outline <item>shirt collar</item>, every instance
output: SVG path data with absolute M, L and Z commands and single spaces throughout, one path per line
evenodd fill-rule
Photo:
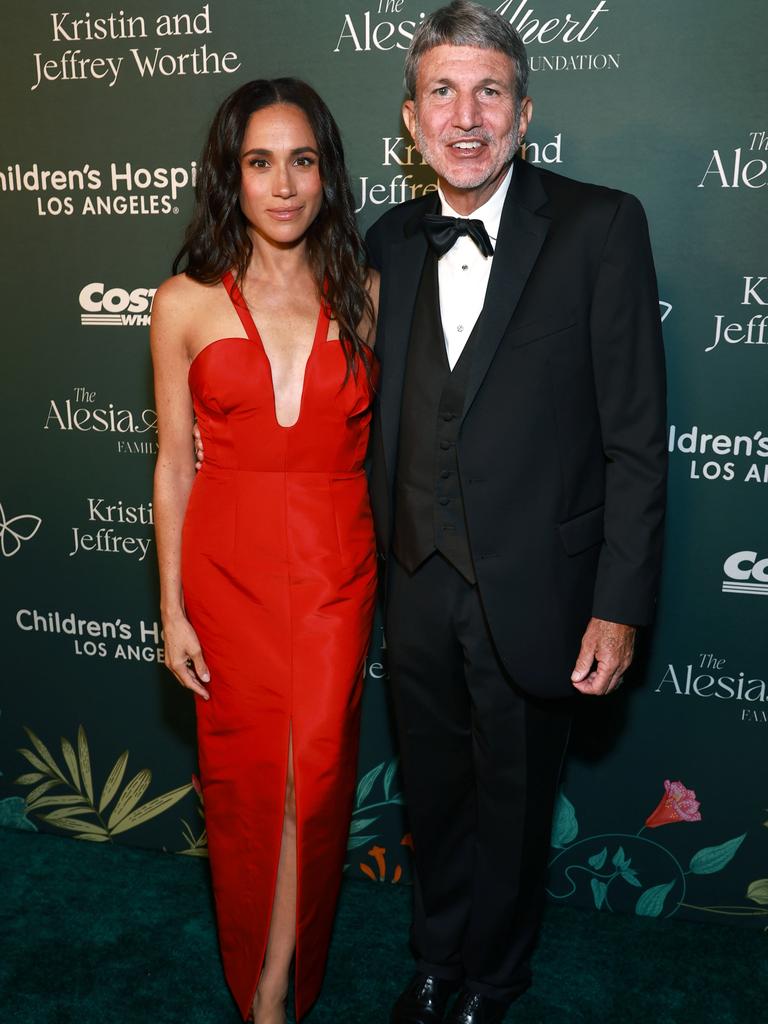
M 515 164 L 511 164 L 501 184 L 487 201 L 469 215 L 471 219 L 477 219 L 482 220 L 491 240 L 496 241 L 498 234 L 503 206 L 510 184 Z M 462 217 L 448 203 L 441 187 L 438 185 L 438 193 L 442 206 L 442 215 L 450 217 Z

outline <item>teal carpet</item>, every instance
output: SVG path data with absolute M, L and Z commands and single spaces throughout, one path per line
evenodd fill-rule
M 70 839 L 0 829 L 0 872 L 2 879 L 2 926 L 0 930 L 0 1023 L 9 1024 L 235 1024 L 240 1020 L 226 988 L 218 958 L 206 861 L 115 846 L 90 845 Z M 537 961 L 534 987 L 508 1013 L 508 1024 L 755 1024 L 768 1022 L 768 936 L 761 931 L 716 924 L 658 921 L 559 907 L 548 910 Z M 410 890 L 396 886 L 350 882 L 344 886 L 325 986 L 306 1024 L 386 1024 L 390 1005 L 412 970 L 406 940 L 410 908 Z

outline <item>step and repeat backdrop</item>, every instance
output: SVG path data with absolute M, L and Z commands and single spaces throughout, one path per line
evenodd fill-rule
M 121 842 L 205 857 L 204 813 L 196 773 L 193 701 L 163 667 L 151 491 L 157 440 L 148 340 L 153 294 L 166 276 L 191 212 L 198 157 L 212 116 L 224 95 L 251 78 L 293 74 L 309 81 L 327 100 L 343 131 L 362 229 L 390 207 L 435 185 L 400 123 L 403 57 L 416 23 L 439 3 L 413 0 L 233 0 L 55 4 L 36 0 L 3 9 L 0 168 L 3 316 L 0 386 L 0 631 L 4 663 L 0 709 L 0 824 L 95 842 Z M 762 66 L 767 13 L 762 1 L 507 0 L 489 4 L 518 29 L 529 48 L 535 115 L 525 150 L 526 159 L 573 177 L 622 188 L 639 196 L 648 214 L 658 271 L 669 375 L 670 500 L 665 568 L 656 629 L 644 639 L 633 681 L 614 699 L 582 704 L 554 826 L 549 888 L 552 899 L 650 916 L 683 916 L 768 926 L 768 663 L 766 637 L 768 602 L 768 264 L 765 241 L 768 170 L 768 90 Z M 349 841 L 348 875 L 387 884 L 408 882 L 411 848 L 388 703 L 385 638 L 377 624 L 368 661 L 359 787 Z

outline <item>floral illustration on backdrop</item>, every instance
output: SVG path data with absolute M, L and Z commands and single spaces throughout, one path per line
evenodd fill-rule
M 375 862 L 375 869 L 369 863 L 361 862 L 359 866 L 361 872 L 374 882 L 381 882 L 389 881 L 392 885 L 400 882 L 403 876 L 403 863 L 396 863 L 389 878 L 387 876 L 387 848 L 375 844 L 366 854 Z M 400 845 L 410 848 L 413 852 L 413 842 L 410 833 L 401 838 Z
M 404 799 L 401 792 L 395 790 L 399 759 L 395 757 L 388 762 L 384 761 L 373 767 L 358 780 L 347 848 L 349 852 L 373 843 L 367 853 L 372 863 L 359 862 L 358 867 L 363 875 L 374 881 L 384 881 L 387 876 L 386 855 L 388 850 L 376 842 L 381 836 L 380 820 L 386 809 L 403 805 Z M 403 865 L 399 860 L 392 869 L 390 881 L 399 882 L 403 874 Z M 405 836 L 401 842 L 401 846 L 408 845 L 411 837 Z M 344 869 L 349 870 L 349 862 Z
M 0 828 L 11 828 L 28 831 L 37 831 L 37 828 L 27 815 L 26 803 L 22 797 L 13 796 L 0 799 Z M 0 770 L 0 778 L 5 774 Z
M 198 798 L 197 813 L 203 822 L 202 830 L 196 835 L 187 821 L 182 818 L 183 830 L 183 837 L 186 843 L 186 848 L 177 852 L 184 855 L 204 857 L 208 857 L 207 831 L 204 824 L 205 818 L 203 792 L 199 778 L 193 773 L 192 778 L 192 785 Z
M 695 822 L 703 820 L 700 811 L 700 804 L 696 799 L 696 793 L 688 789 L 679 781 L 672 783 L 668 780 L 664 780 L 665 793 L 657 807 L 647 819 L 645 823 L 646 827 L 653 828 L 679 821 Z
M 111 841 L 114 836 L 127 831 L 163 813 L 189 793 L 193 786 L 184 785 L 141 804 L 142 799 L 151 782 L 152 774 L 149 769 L 142 769 L 122 787 L 130 752 L 125 750 L 117 759 L 96 798 L 90 754 L 85 728 L 80 724 L 77 735 L 77 748 L 64 736 L 60 742 L 64 768 L 60 766 L 43 741 L 31 729 L 24 727 L 32 748 L 20 748 L 19 752 L 34 770 L 15 779 L 16 784 L 32 787 L 26 796 L 25 810 L 50 826 L 69 833 L 78 839 L 96 842 Z
M 579 828 L 575 808 L 563 793 L 559 794 L 553 825 L 552 845 L 557 851 L 550 863 L 549 896 L 556 900 L 567 900 L 583 885 L 589 885 L 596 909 L 631 911 L 641 917 L 671 917 L 682 907 L 696 910 L 746 916 L 768 915 L 768 910 L 745 907 L 708 907 L 686 902 L 689 888 L 695 876 L 705 876 L 719 872 L 731 862 L 746 837 L 746 833 L 713 846 L 701 848 L 691 857 L 687 869 L 659 839 L 642 834 L 647 830 L 679 823 L 695 824 L 703 819 L 695 792 L 679 781 L 666 780 L 659 804 L 647 817 L 643 826 L 635 833 L 609 833 L 579 838 Z M 747 897 L 758 903 L 762 900 L 768 905 L 768 878 L 751 883 Z
M 32 831 L 37 831 L 36 825 L 27 817 L 25 801 L 22 797 L 8 797 L 0 800 L 0 828 L 9 828 Z
M 371 843 L 375 844 L 366 852 L 373 864 L 360 862 L 358 866 L 362 874 L 374 881 L 384 881 L 387 877 L 386 848 L 376 843 L 382 832 L 372 827 L 379 824 L 383 811 L 387 808 L 402 805 L 404 801 L 401 792 L 393 792 L 398 766 L 398 759 L 394 758 L 389 762 L 382 762 L 372 768 L 358 780 L 349 833 L 347 849 L 351 851 Z M 204 801 L 202 788 L 198 777 L 193 774 L 192 785 L 198 797 L 197 813 L 203 823 L 202 829 L 197 833 L 186 820 L 182 819 L 185 848 L 179 851 L 182 855 L 208 857 L 207 836 L 204 824 Z M 403 865 L 399 860 L 392 869 L 390 882 L 399 882 L 403 875 Z M 401 846 L 412 846 L 410 835 L 406 835 L 401 841 Z
M 749 886 L 746 895 L 749 899 L 760 906 L 767 909 L 757 912 L 768 916 L 768 878 L 754 880 Z M 768 828 L 768 819 L 763 823 L 763 827 Z M 712 908 L 715 909 L 726 909 L 724 908 Z M 768 931 L 768 927 L 764 930 Z

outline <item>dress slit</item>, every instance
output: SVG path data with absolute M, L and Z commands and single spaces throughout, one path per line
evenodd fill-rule
M 280 840 L 277 850 L 277 858 L 272 881 L 270 907 L 265 921 L 263 938 L 261 943 L 262 953 L 260 958 L 255 962 L 259 964 L 251 990 L 249 1006 L 252 1006 L 266 963 L 280 872 L 280 863 L 283 852 L 286 797 L 289 779 L 289 765 L 293 768 L 294 805 L 296 822 L 294 839 L 295 849 L 295 888 L 296 894 L 294 918 L 294 933 L 295 937 L 294 958 L 298 947 L 298 925 L 299 883 L 300 873 L 298 861 L 298 848 L 299 826 L 296 774 L 296 763 L 295 748 L 293 744 L 293 721 L 289 716 L 288 725 L 288 743 L 286 753 L 286 768 L 284 777 L 282 806 L 283 814 L 279 827 Z M 294 971 L 294 991 L 296 983 L 297 971 Z M 256 929 L 257 925 L 254 921 L 251 926 Z
M 294 912 L 294 928 L 295 934 L 293 987 L 294 991 L 294 1009 L 299 1005 L 299 981 L 301 976 L 299 968 L 300 958 L 300 931 L 299 926 L 302 891 L 302 872 L 300 864 L 301 836 L 301 820 L 299 808 L 299 788 L 297 774 L 297 767 L 296 746 L 291 746 L 293 765 L 294 796 L 296 827 L 295 835 L 296 857 L 296 896 Z M 293 735 L 293 722 L 291 722 L 291 738 Z

